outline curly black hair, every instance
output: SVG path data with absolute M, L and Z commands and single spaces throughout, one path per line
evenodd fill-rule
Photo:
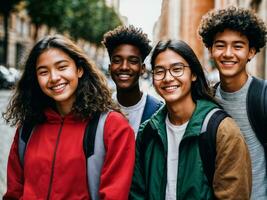
M 256 52 L 259 52 L 261 48 L 265 46 L 266 42 L 266 36 L 267 32 L 266 27 L 263 20 L 258 17 L 252 10 L 243 8 L 239 8 L 231 6 L 224 9 L 212 10 L 202 17 L 198 30 L 199 35 L 201 36 L 204 44 L 208 48 L 212 47 L 215 35 L 219 32 L 223 32 L 226 29 L 237 31 L 244 35 L 248 38 L 250 48 L 255 48 Z
M 20 80 L 19 81 L 14 94 L 9 103 L 7 110 L 3 115 L 6 122 L 12 125 L 20 125 L 24 123 L 41 123 L 46 120 L 44 112 L 47 107 L 55 108 L 55 101 L 43 93 L 38 83 L 36 72 L 36 64 L 37 60 L 41 54 L 49 49 L 58 49 L 66 53 L 69 57 L 73 59 L 78 69 L 79 68 L 83 68 L 83 74 L 81 78 L 79 78 L 78 86 L 75 93 L 76 95 L 76 99 L 73 105 L 72 110 L 75 116 L 79 119 L 86 119 L 96 112 L 100 112 L 107 111 L 111 109 L 119 111 L 118 107 L 112 99 L 110 89 L 108 88 L 106 79 L 103 73 L 89 60 L 84 52 L 71 40 L 61 35 L 56 35 L 52 36 L 47 36 L 35 44 L 26 60 L 24 71 Z
M 110 31 L 104 34 L 103 40 L 102 43 L 107 49 L 110 58 L 116 47 L 122 44 L 130 44 L 135 46 L 140 50 L 143 62 L 151 50 L 153 48 L 149 45 L 150 41 L 148 38 L 147 34 L 144 33 L 141 28 L 137 28 L 132 25 L 128 25 L 130 26 L 119 26 L 113 30 Z

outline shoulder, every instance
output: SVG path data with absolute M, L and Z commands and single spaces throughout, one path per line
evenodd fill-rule
M 249 91 L 251 92 L 255 92 L 255 89 L 259 90 L 262 91 L 260 90 L 266 91 L 267 89 L 267 80 L 262 79 L 252 76 L 252 78 L 251 82 L 249 86 Z M 267 95 L 267 93 L 264 94 Z
M 121 133 L 129 133 L 134 135 L 134 132 L 131 126 L 128 121 L 124 115 L 120 113 L 115 111 L 110 111 L 112 112 L 109 112 L 105 122 L 104 128 L 106 133 L 109 135 L 113 135 L 113 136 L 117 135 Z
M 164 103 L 155 97 L 151 95 L 147 94 L 147 101 L 146 99 L 147 102 L 156 104 L 161 105 Z
M 233 142 L 235 143 L 239 141 L 244 141 L 244 139 L 239 127 L 238 126 L 236 122 L 230 117 L 225 117 L 227 118 L 223 119 L 219 125 L 217 132 L 217 144 L 220 143 L 229 142 Z
M 126 117 L 121 113 L 114 111 L 110 111 L 108 114 L 107 118 L 106 119 L 105 128 L 106 126 L 110 127 L 117 126 L 130 126 Z M 120 127 L 116 127 L 118 128 Z

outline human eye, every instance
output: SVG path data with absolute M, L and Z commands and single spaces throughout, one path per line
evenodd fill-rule
M 215 48 L 220 49 L 224 48 L 225 45 L 222 43 L 215 43 L 214 47 L 215 45 Z
M 157 67 L 153 70 L 155 75 L 160 75 L 165 73 L 165 69 L 162 67 Z
M 122 61 L 122 59 L 118 57 L 113 57 L 111 60 L 112 63 L 116 64 L 120 64 Z
M 48 70 L 44 69 L 40 69 L 37 71 L 37 75 L 42 76 L 46 76 L 48 74 Z
M 64 70 L 69 66 L 67 65 L 60 65 L 59 67 L 58 65 L 58 70 L 63 71 Z
M 241 44 L 235 44 L 234 47 L 235 49 L 239 49 L 238 50 L 243 48 L 243 45 Z
M 180 64 L 176 64 L 171 67 L 171 71 L 176 72 L 181 72 L 183 69 L 184 65 L 179 63 Z
M 130 64 L 136 65 L 140 63 L 140 62 L 139 58 L 129 58 L 128 61 Z

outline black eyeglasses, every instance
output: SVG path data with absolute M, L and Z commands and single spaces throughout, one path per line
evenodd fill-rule
M 174 63 L 168 68 L 170 69 L 167 69 L 162 66 L 156 66 L 153 71 L 152 70 L 154 80 L 163 80 L 165 78 L 167 70 L 168 70 L 173 77 L 179 77 L 183 75 L 184 73 L 184 68 L 186 67 L 190 67 L 188 66 L 187 66 L 182 63 Z

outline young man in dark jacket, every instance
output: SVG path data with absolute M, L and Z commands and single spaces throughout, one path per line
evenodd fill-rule
M 247 9 L 228 7 L 230 8 L 212 11 L 203 16 L 199 29 L 199 33 L 205 45 L 209 50 L 211 58 L 214 62 L 219 72 L 220 78 L 220 82 L 216 90 L 215 96 L 219 99 L 222 106 L 236 121 L 239 126 L 243 134 L 249 149 L 252 163 L 252 176 L 253 182 L 251 199 L 263 200 L 267 198 L 267 186 L 266 163 L 266 144 L 264 145 L 262 137 L 266 138 L 266 128 L 260 128 L 259 123 L 267 118 L 266 108 L 267 96 L 266 87 L 260 91 L 261 95 L 253 95 L 253 105 L 248 99 L 255 90 L 251 89 L 255 84 L 255 82 L 261 82 L 262 88 L 266 85 L 266 81 L 256 79 L 248 74 L 246 70 L 246 65 L 266 43 L 266 26 L 263 21 L 256 16 L 253 12 Z M 257 117 L 257 114 L 252 117 L 249 112 L 255 110 L 255 105 L 261 102 L 263 102 L 258 114 L 261 117 Z M 256 121 L 256 123 L 251 122 Z
M 140 90 L 139 79 L 145 72 L 145 65 L 144 61 L 151 49 L 149 43 L 150 41 L 145 33 L 139 28 L 129 25 L 131 26 L 120 26 L 111 31 L 107 32 L 104 36 L 102 44 L 103 43 L 107 49 L 110 60 L 109 71 L 113 80 L 116 85 L 116 93 L 114 97 L 117 101 L 128 119 L 134 130 L 136 136 L 139 128 L 139 125 L 147 119 L 161 106 L 161 102 L 152 96 L 143 92 Z

